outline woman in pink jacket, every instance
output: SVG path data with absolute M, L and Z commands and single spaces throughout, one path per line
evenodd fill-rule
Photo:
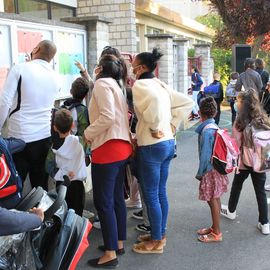
M 96 70 L 96 79 L 89 107 L 89 114 L 90 124 L 84 133 L 86 140 L 91 144 L 92 158 L 92 175 L 94 203 L 100 220 L 102 233 L 104 242 L 104 246 L 98 247 L 105 252 L 102 257 L 88 261 L 89 265 L 96 267 L 108 267 L 113 268 L 118 266 L 118 262 L 116 254 L 124 254 L 123 240 L 126 240 L 126 209 L 123 191 L 126 164 L 128 159 L 132 152 L 132 148 L 130 142 L 128 116 L 128 109 L 125 97 L 121 88 L 120 80 L 122 79 L 123 69 L 123 62 L 113 55 L 104 55 L 100 60 Z

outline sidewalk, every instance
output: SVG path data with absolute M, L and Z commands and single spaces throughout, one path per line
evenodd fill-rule
M 235 221 L 231 221 L 221 217 L 221 225 L 224 239 L 222 243 L 212 243 L 206 244 L 198 242 L 196 232 L 197 229 L 210 225 L 210 212 L 206 203 L 198 200 L 198 182 L 194 177 L 198 167 L 197 136 L 194 132 L 195 126 L 181 133 L 178 143 L 178 157 L 174 159 L 171 165 L 170 176 L 168 182 L 168 190 L 170 206 L 168 223 L 167 244 L 163 255 L 140 255 L 132 252 L 132 246 L 139 234 L 133 228 L 139 223 L 131 217 L 132 211 L 128 211 L 128 239 L 125 244 L 126 254 L 119 258 L 119 270 L 165 270 L 270 270 L 270 236 L 263 236 L 256 228 L 258 216 L 257 205 L 253 188 L 250 179 L 247 179 L 244 185 L 237 210 L 237 217 Z M 87 266 L 87 259 L 103 255 L 97 248 L 97 246 L 103 244 L 100 230 L 93 229 L 90 235 L 90 246 L 82 258 L 77 268 L 82 270 L 91 268 Z M 221 115 L 221 127 L 230 128 L 230 115 L 229 111 L 223 111 Z M 227 203 L 229 192 L 222 197 L 222 203 Z

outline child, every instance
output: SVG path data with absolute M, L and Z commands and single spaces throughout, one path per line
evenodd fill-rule
M 213 76 L 213 82 L 207 87 L 212 86 L 212 87 L 214 86 L 218 87 L 218 93 L 216 94 L 206 94 L 206 96 L 210 96 L 209 95 L 213 97 L 217 105 L 217 112 L 215 118 L 214 116 L 215 122 L 218 126 L 220 119 L 221 109 L 220 107 L 223 100 L 223 87 L 221 83 L 220 82 L 220 74 L 216 72 L 215 72 Z
M 230 219 L 236 219 L 236 209 L 239 199 L 243 183 L 247 179 L 250 174 L 252 181 L 255 190 L 259 213 L 259 218 L 258 229 L 264 234 L 269 234 L 270 232 L 268 220 L 268 212 L 267 199 L 264 187 L 266 179 L 266 172 L 260 173 L 253 171 L 252 167 L 247 167 L 247 164 L 252 164 L 252 157 L 248 154 L 249 152 L 247 146 L 250 142 L 246 128 L 252 127 L 263 130 L 270 130 L 270 121 L 266 113 L 262 108 L 256 91 L 253 89 L 239 92 L 237 99 L 237 115 L 233 129 L 233 134 L 239 146 L 242 146 L 242 150 L 240 160 L 244 162 L 239 163 L 239 169 L 240 173 L 235 174 L 232 186 L 228 205 L 222 205 L 221 214 Z
M 232 116 L 232 126 L 234 122 L 236 117 L 236 112 L 234 106 L 238 92 L 237 93 L 235 87 L 238 77 L 239 77 L 239 73 L 237 72 L 233 72 L 232 74 L 231 72 L 230 78 L 231 78 L 230 82 L 226 88 L 226 94 L 227 100 L 230 104 Z
M 55 113 L 54 121 L 53 125 L 55 130 L 59 135 L 59 140 L 57 144 L 52 146 L 52 150 L 55 155 L 56 165 L 58 169 L 54 177 L 55 181 L 63 181 L 63 176 L 66 175 L 70 177 L 71 183 L 67 189 L 66 200 L 68 207 L 74 209 L 77 215 L 82 216 L 84 205 L 84 198 L 85 194 L 83 182 L 87 176 L 86 166 L 84 158 L 84 151 L 82 145 L 80 144 L 78 136 L 71 135 L 71 131 L 74 126 L 72 117 L 71 112 L 66 109 L 61 109 Z
M 208 228 L 204 228 L 197 231 L 198 235 L 199 235 L 198 240 L 202 242 L 218 242 L 222 241 L 222 234 L 220 230 L 220 198 L 223 193 L 227 191 L 228 177 L 220 174 L 212 166 L 211 159 L 215 138 L 214 134 L 218 128 L 215 122 L 214 118 L 217 112 L 217 105 L 213 97 L 209 96 L 201 100 L 199 108 L 202 123 L 197 127 L 196 131 L 199 135 L 199 158 L 200 162 L 198 171 L 196 177 L 200 181 L 199 192 L 199 199 L 207 202 L 211 210 L 212 220 L 212 226 Z

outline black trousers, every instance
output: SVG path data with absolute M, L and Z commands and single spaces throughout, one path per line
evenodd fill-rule
M 13 155 L 13 158 L 18 172 L 21 177 L 23 182 L 24 182 L 26 178 L 28 173 L 29 173 L 30 182 L 33 187 L 41 186 L 44 190 L 48 190 L 48 175 L 45 170 L 45 162 L 51 143 L 50 137 L 35 142 L 27 143 L 23 151 L 20 152 Z
M 68 209 L 74 209 L 75 213 L 80 216 L 82 216 L 85 202 L 85 191 L 83 182 L 79 180 L 72 180 L 69 186 L 68 186 L 66 195 L 65 200 L 68 206 Z M 61 181 L 57 181 L 56 183 L 56 187 L 57 186 L 61 185 Z
M 258 203 L 259 217 L 259 223 L 264 224 L 268 223 L 268 211 L 267 198 L 264 187 L 265 185 L 266 178 L 266 174 L 264 173 L 258 173 L 251 170 L 240 170 L 240 174 L 235 174 L 234 179 L 232 185 L 229 201 L 228 207 L 230 212 L 234 212 L 236 209 L 244 181 L 248 178 L 249 174 L 250 174 L 256 195 L 257 203 Z

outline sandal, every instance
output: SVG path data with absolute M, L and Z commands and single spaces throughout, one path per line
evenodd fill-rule
M 139 242 L 146 242 L 152 240 L 151 237 L 151 235 L 149 234 L 145 234 L 143 235 L 139 235 L 137 239 Z M 162 242 L 164 248 L 166 245 L 166 236 L 165 236 L 161 239 L 163 240 L 159 240 Z
M 134 244 L 133 249 L 134 252 L 142 254 L 162 254 L 163 252 L 163 245 L 161 241 L 157 241 L 157 243 L 151 248 L 147 247 L 147 242 L 142 242 L 138 244 Z
M 213 231 L 212 227 L 208 228 L 203 228 L 198 230 L 197 233 L 199 235 L 206 235 L 212 232 L 213 232 Z
M 221 242 L 222 240 L 222 233 L 218 234 L 215 234 L 213 231 L 208 234 L 206 235 L 200 235 L 198 238 L 198 240 L 205 243 L 216 242 Z

